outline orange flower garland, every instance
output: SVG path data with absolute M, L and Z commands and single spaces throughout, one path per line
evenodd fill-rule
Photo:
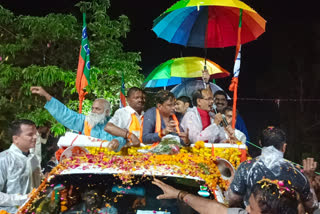
M 63 160 L 63 162 L 57 166 L 50 172 L 48 177 L 60 174 L 65 169 L 73 169 L 81 166 L 84 171 L 90 167 L 96 167 L 102 169 L 111 168 L 119 170 L 123 172 L 113 176 L 115 176 L 122 180 L 122 184 L 133 185 L 134 175 L 131 173 L 137 170 L 157 170 L 161 172 L 162 168 L 167 172 L 162 175 L 166 176 L 169 171 L 176 175 L 198 177 L 205 181 L 206 184 L 211 191 L 215 190 L 217 185 L 223 190 L 226 190 L 228 182 L 222 179 L 219 171 L 215 163 L 216 158 L 223 158 L 231 162 L 236 169 L 240 164 L 241 150 L 234 148 L 214 148 L 215 157 L 212 157 L 211 148 L 206 148 L 203 141 L 198 141 L 194 147 L 182 147 L 179 154 L 171 155 L 158 155 L 149 153 L 143 154 L 138 152 L 139 149 L 150 149 L 150 146 L 129 148 L 125 151 L 116 152 L 110 151 L 106 148 L 92 147 L 85 147 L 91 153 L 84 156 L 78 156 Z M 33 203 L 38 199 L 38 195 L 48 187 L 47 177 L 35 192 L 31 194 L 30 199 L 24 206 L 20 208 L 18 213 L 26 213 L 28 209 L 30 209 Z

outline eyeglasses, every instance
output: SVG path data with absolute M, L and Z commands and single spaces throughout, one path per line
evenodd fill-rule
M 201 98 L 208 101 L 212 101 L 215 100 L 211 97 L 207 98 Z

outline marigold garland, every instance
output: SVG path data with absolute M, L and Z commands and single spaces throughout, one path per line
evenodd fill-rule
M 31 207 L 33 202 L 39 199 L 40 192 L 43 192 L 48 186 L 48 178 L 60 174 L 63 170 L 68 168 L 73 169 L 82 166 L 84 171 L 91 166 L 97 167 L 102 169 L 109 168 L 120 169 L 125 173 L 120 173 L 115 176 L 122 180 L 122 183 L 128 185 L 133 185 L 133 178 L 132 171 L 143 169 L 147 170 L 152 167 L 153 169 L 162 168 L 174 171 L 174 173 L 183 176 L 190 175 L 188 176 L 199 177 L 204 180 L 206 184 L 211 191 L 215 190 L 218 184 L 223 191 L 227 188 L 228 182 L 222 179 L 219 171 L 215 163 L 216 158 L 223 158 L 229 161 L 236 169 L 240 163 L 241 150 L 234 148 L 214 148 L 215 157 L 212 157 L 211 148 L 205 148 L 203 140 L 196 143 L 194 147 L 184 147 L 180 149 L 180 153 L 175 155 L 167 155 L 143 154 L 138 152 L 139 149 L 150 149 L 150 146 L 140 147 L 132 147 L 118 152 L 110 151 L 106 148 L 92 147 L 86 147 L 90 154 L 83 156 L 74 157 L 65 160 L 60 164 L 59 164 L 50 172 L 48 177 L 44 180 L 37 190 L 31 194 L 30 199 L 24 206 L 20 208 L 18 213 L 26 213 Z

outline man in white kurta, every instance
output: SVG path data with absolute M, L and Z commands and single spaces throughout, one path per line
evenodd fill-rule
M 30 153 L 28 149 L 34 148 L 36 143 L 37 135 L 36 125 L 32 121 L 26 120 L 19 120 L 13 122 L 11 125 L 10 130 L 12 137 L 12 144 L 9 149 L 0 153 L 0 210 L 5 210 L 10 213 L 14 213 L 17 211 L 17 207 L 22 205 L 26 201 L 28 194 L 34 188 L 38 187 L 40 183 L 41 177 L 39 162 L 36 156 Z
M 142 136 L 143 119 L 144 111 L 143 112 L 145 101 L 145 95 L 141 88 L 133 87 L 128 90 L 127 97 L 127 101 L 128 105 L 126 107 L 118 109 L 113 116 L 109 121 L 105 127 L 105 131 L 115 136 L 122 137 L 129 140 L 129 146 L 139 146 L 141 142 Z
M 225 133 L 223 129 L 220 125 L 222 118 L 221 114 L 214 115 L 211 111 L 213 103 L 213 96 L 211 91 L 204 89 L 200 89 L 195 92 L 193 96 L 193 102 L 195 106 L 191 109 L 187 111 L 182 120 L 181 125 L 184 131 L 188 133 L 188 137 L 192 144 L 198 141 L 204 141 L 210 143 L 218 143 L 223 142 L 226 138 Z

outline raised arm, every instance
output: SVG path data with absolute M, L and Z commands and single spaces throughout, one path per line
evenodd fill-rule
M 32 86 L 30 89 L 31 93 L 35 94 L 39 94 L 37 95 L 45 97 L 47 101 L 50 101 L 52 97 L 52 96 L 45 91 L 42 87 L 38 86 Z
M 83 131 L 85 116 L 69 109 L 63 104 L 57 100 L 45 91 L 42 87 L 36 86 L 32 86 L 30 89 L 33 94 L 37 94 L 46 98 L 47 102 L 45 106 L 45 107 L 54 118 L 60 123 L 70 129 L 73 130 L 81 132 Z
M 303 193 L 310 192 L 309 194 L 303 194 L 300 196 L 304 206 L 307 212 L 312 213 L 315 209 L 319 208 L 319 206 L 317 196 L 314 189 L 312 185 L 312 183 L 314 183 L 315 176 L 315 172 L 318 163 L 315 160 L 314 162 L 314 158 L 307 158 L 303 160 L 303 164 L 304 174 L 308 180 L 308 183 L 307 181 Z M 307 195 L 307 197 L 304 196 Z

